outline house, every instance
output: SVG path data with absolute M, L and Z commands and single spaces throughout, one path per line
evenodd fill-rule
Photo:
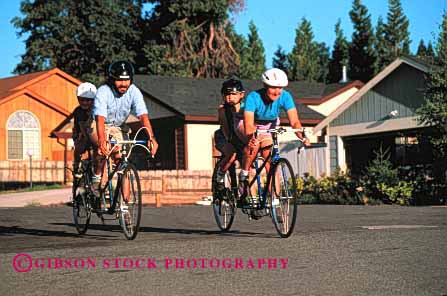
M 142 75 L 136 75 L 133 82 L 142 90 L 156 136 L 161 148 L 157 154 L 155 168 L 173 169 L 206 170 L 213 169 L 213 133 L 218 128 L 217 109 L 222 100 L 220 89 L 224 79 L 202 79 L 182 78 Z M 306 98 L 303 101 L 310 102 L 313 108 L 330 109 L 330 106 L 323 105 L 337 100 L 337 106 L 346 100 L 361 87 L 361 83 L 355 82 L 326 85 L 322 83 L 290 82 L 287 88 L 292 94 L 296 102 L 300 118 L 303 126 L 312 128 L 326 117 L 303 103 L 301 98 Z M 261 88 L 261 81 L 243 80 L 247 92 Z M 282 114 L 281 119 L 283 123 L 287 122 L 286 114 Z
M 0 160 L 28 160 L 28 152 L 32 151 L 34 160 L 68 161 L 72 159 L 71 143 L 72 111 L 78 105 L 74 90 L 81 81 L 56 68 L 50 70 L 0 79 L 0 103 L 2 110 L 0 114 L 0 137 L 5 140 L 0 142 Z M 156 169 L 210 170 L 213 165 L 213 133 L 218 128 L 217 108 L 221 101 L 220 89 L 224 79 L 203 79 L 181 78 L 141 75 L 136 75 L 133 82 L 142 90 L 156 135 L 161 147 L 154 162 L 150 162 L 150 167 Z M 291 82 L 287 88 L 295 98 L 302 123 L 305 127 L 313 127 L 326 118 L 324 114 L 333 102 L 339 105 L 362 86 L 359 82 L 342 83 L 326 85 L 321 83 Z M 248 92 L 262 87 L 260 81 L 243 81 Z M 130 123 L 134 131 L 140 126 L 136 118 L 131 118 Z M 137 162 L 141 168 L 147 168 L 146 161 Z M 286 115 L 282 114 L 281 122 L 286 123 Z
M 67 150 L 67 139 L 71 135 L 66 135 L 58 138 L 52 135 L 54 129 L 70 116 L 73 110 L 78 104 L 75 92 L 76 88 L 80 81 L 59 69 L 55 69 L 0 79 L 0 161 L 11 161 L 28 159 L 31 153 L 34 160 L 41 160 L 60 161 L 68 157 Z
M 345 171 L 349 169 L 354 175 L 359 174 L 374 157 L 376 153 L 380 148 L 390 153 L 390 160 L 398 165 L 410 165 L 428 162 L 431 157 L 431 152 L 427 144 L 419 142 L 418 135 L 431 132 L 429 128 L 417 123 L 415 111 L 424 103 L 425 75 L 429 70 L 428 66 L 419 60 L 411 57 L 403 56 L 394 61 L 368 82 L 358 91 L 331 113 L 315 127 L 314 132 L 321 134 L 328 146 L 326 157 L 327 171 L 332 172 L 338 167 Z

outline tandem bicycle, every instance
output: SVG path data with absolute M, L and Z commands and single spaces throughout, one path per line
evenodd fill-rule
M 219 228 L 224 232 L 229 231 L 233 223 L 236 212 L 236 208 L 240 208 L 243 213 L 247 215 L 250 220 L 257 220 L 265 216 L 270 216 L 277 232 L 283 238 L 289 237 L 292 233 L 296 222 L 297 214 L 297 204 L 298 194 L 296 178 L 291 165 L 288 160 L 280 156 L 278 140 L 278 134 L 282 134 L 288 132 L 305 132 L 305 129 L 286 129 L 281 127 L 265 130 L 257 130 L 258 133 L 266 132 L 272 134 L 273 145 L 266 148 L 271 150 L 267 158 L 263 159 L 258 151 L 258 157 L 254 160 L 255 176 L 248 180 L 248 204 L 241 205 L 238 189 L 238 184 L 236 174 L 235 164 L 233 163 L 226 173 L 224 184 L 224 188 L 217 188 L 216 176 L 220 160 L 216 164 L 214 169 L 212 187 L 213 199 L 212 203 L 215 220 Z M 267 174 L 265 167 L 267 163 L 270 163 L 270 169 Z
M 132 240 L 136 238 L 141 220 L 142 206 L 141 187 L 138 172 L 134 165 L 128 161 L 135 147 L 143 147 L 152 157 L 151 150 L 146 146 L 147 140 L 135 140 L 144 127 L 138 130 L 133 140 L 127 140 L 119 141 L 109 138 L 109 142 L 111 146 L 110 152 L 106 159 L 106 181 L 100 183 L 99 190 L 99 196 L 92 191 L 92 177 L 94 173 L 92 148 L 88 149 L 88 158 L 81 161 L 81 169 L 82 177 L 74 181 L 73 186 L 73 217 L 75 226 L 79 234 L 85 234 L 89 225 L 92 213 L 96 213 L 101 220 L 118 220 L 126 238 Z M 120 153 L 121 157 L 115 162 L 112 157 L 112 153 Z

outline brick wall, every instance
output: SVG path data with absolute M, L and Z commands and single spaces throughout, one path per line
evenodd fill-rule
M 143 201 L 144 204 L 155 204 L 158 206 L 165 204 L 186 204 L 201 200 L 203 196 L 211 195 L 211 181 L 212 171 L 206 170 L 202 171 L 198 170 L 193 171 L 177 170 L 167 170 L 163 171 L 139 171 L 140 180 L 142 189 Z
M 143 204 L 154 204 L 158 206 L 165 204 L 190 204 L 202 199 L 205 196 L 211 195 L 211 181 L 212 171 L 208 170 L 197 170 L 193 171 L 177 170 L 154 170 L 150 171 L 139 171 L 142 192 Z M 36 183 L 64 183 L 64 163 L 61 161 L 32 161 L 32 181 Z M 29 161 L 0 161 L 0 182 L 29 182 L 30 176 Z M 67 171 L 67 183 L 72 179 L 70 171 Z M 71 162 L 69 162 L 67 167 L 71 168 Z
M 32 168 L 31 172 L 32 176 L 32 181 L 42 183 L 49 182 L 64 183 L 64 161 L 32 161 Z M 0 182 L 30 182 L 30 161 L 0 161 Z

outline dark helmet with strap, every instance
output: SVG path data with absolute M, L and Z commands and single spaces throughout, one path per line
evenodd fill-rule
M 243 92 L 245 91 L 243 85 L 241 81 L 237 79 L 231 78 L 231 79 L 224 81 L 222 85 L 221 91 L 222 95 L 228 94 L 231 93 L 238 93 Z
M 108 78 L 111 80 L 133 80 L 134 70 L 134 69 L 131 63 L 127 61 L 118 61 L 111 63 L 108 69 Z

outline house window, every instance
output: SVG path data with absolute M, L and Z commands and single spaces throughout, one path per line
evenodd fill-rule
M 329 149 L 330 157 L 330 171 L 333 172 L 336 170 L 339 164 L 338 163 L 338 151 L 337 140 L 337 136 L 331 136 L 329 137 L 330 145 L 329 144 L 330 151 Z
M 419 142 L 417 137 L 407 136 L 400 136 L 395 138 L 395 148 L 396 162 L 400 165 L 407 165 L 419 163 L 423 163 L 422 159 L 424 159 L 424 153 L 421 153 L 421 146 Z
M 40 130 L 39 120 L 30 112 L 21 110 L 16 112 L 11 115 L 7 122 L 7 141 L 8 160 L 21 160 L 26 159 L 29 157 L 27 153 L 32 150 L 33 155 L 33 159 L 41 159 Z

